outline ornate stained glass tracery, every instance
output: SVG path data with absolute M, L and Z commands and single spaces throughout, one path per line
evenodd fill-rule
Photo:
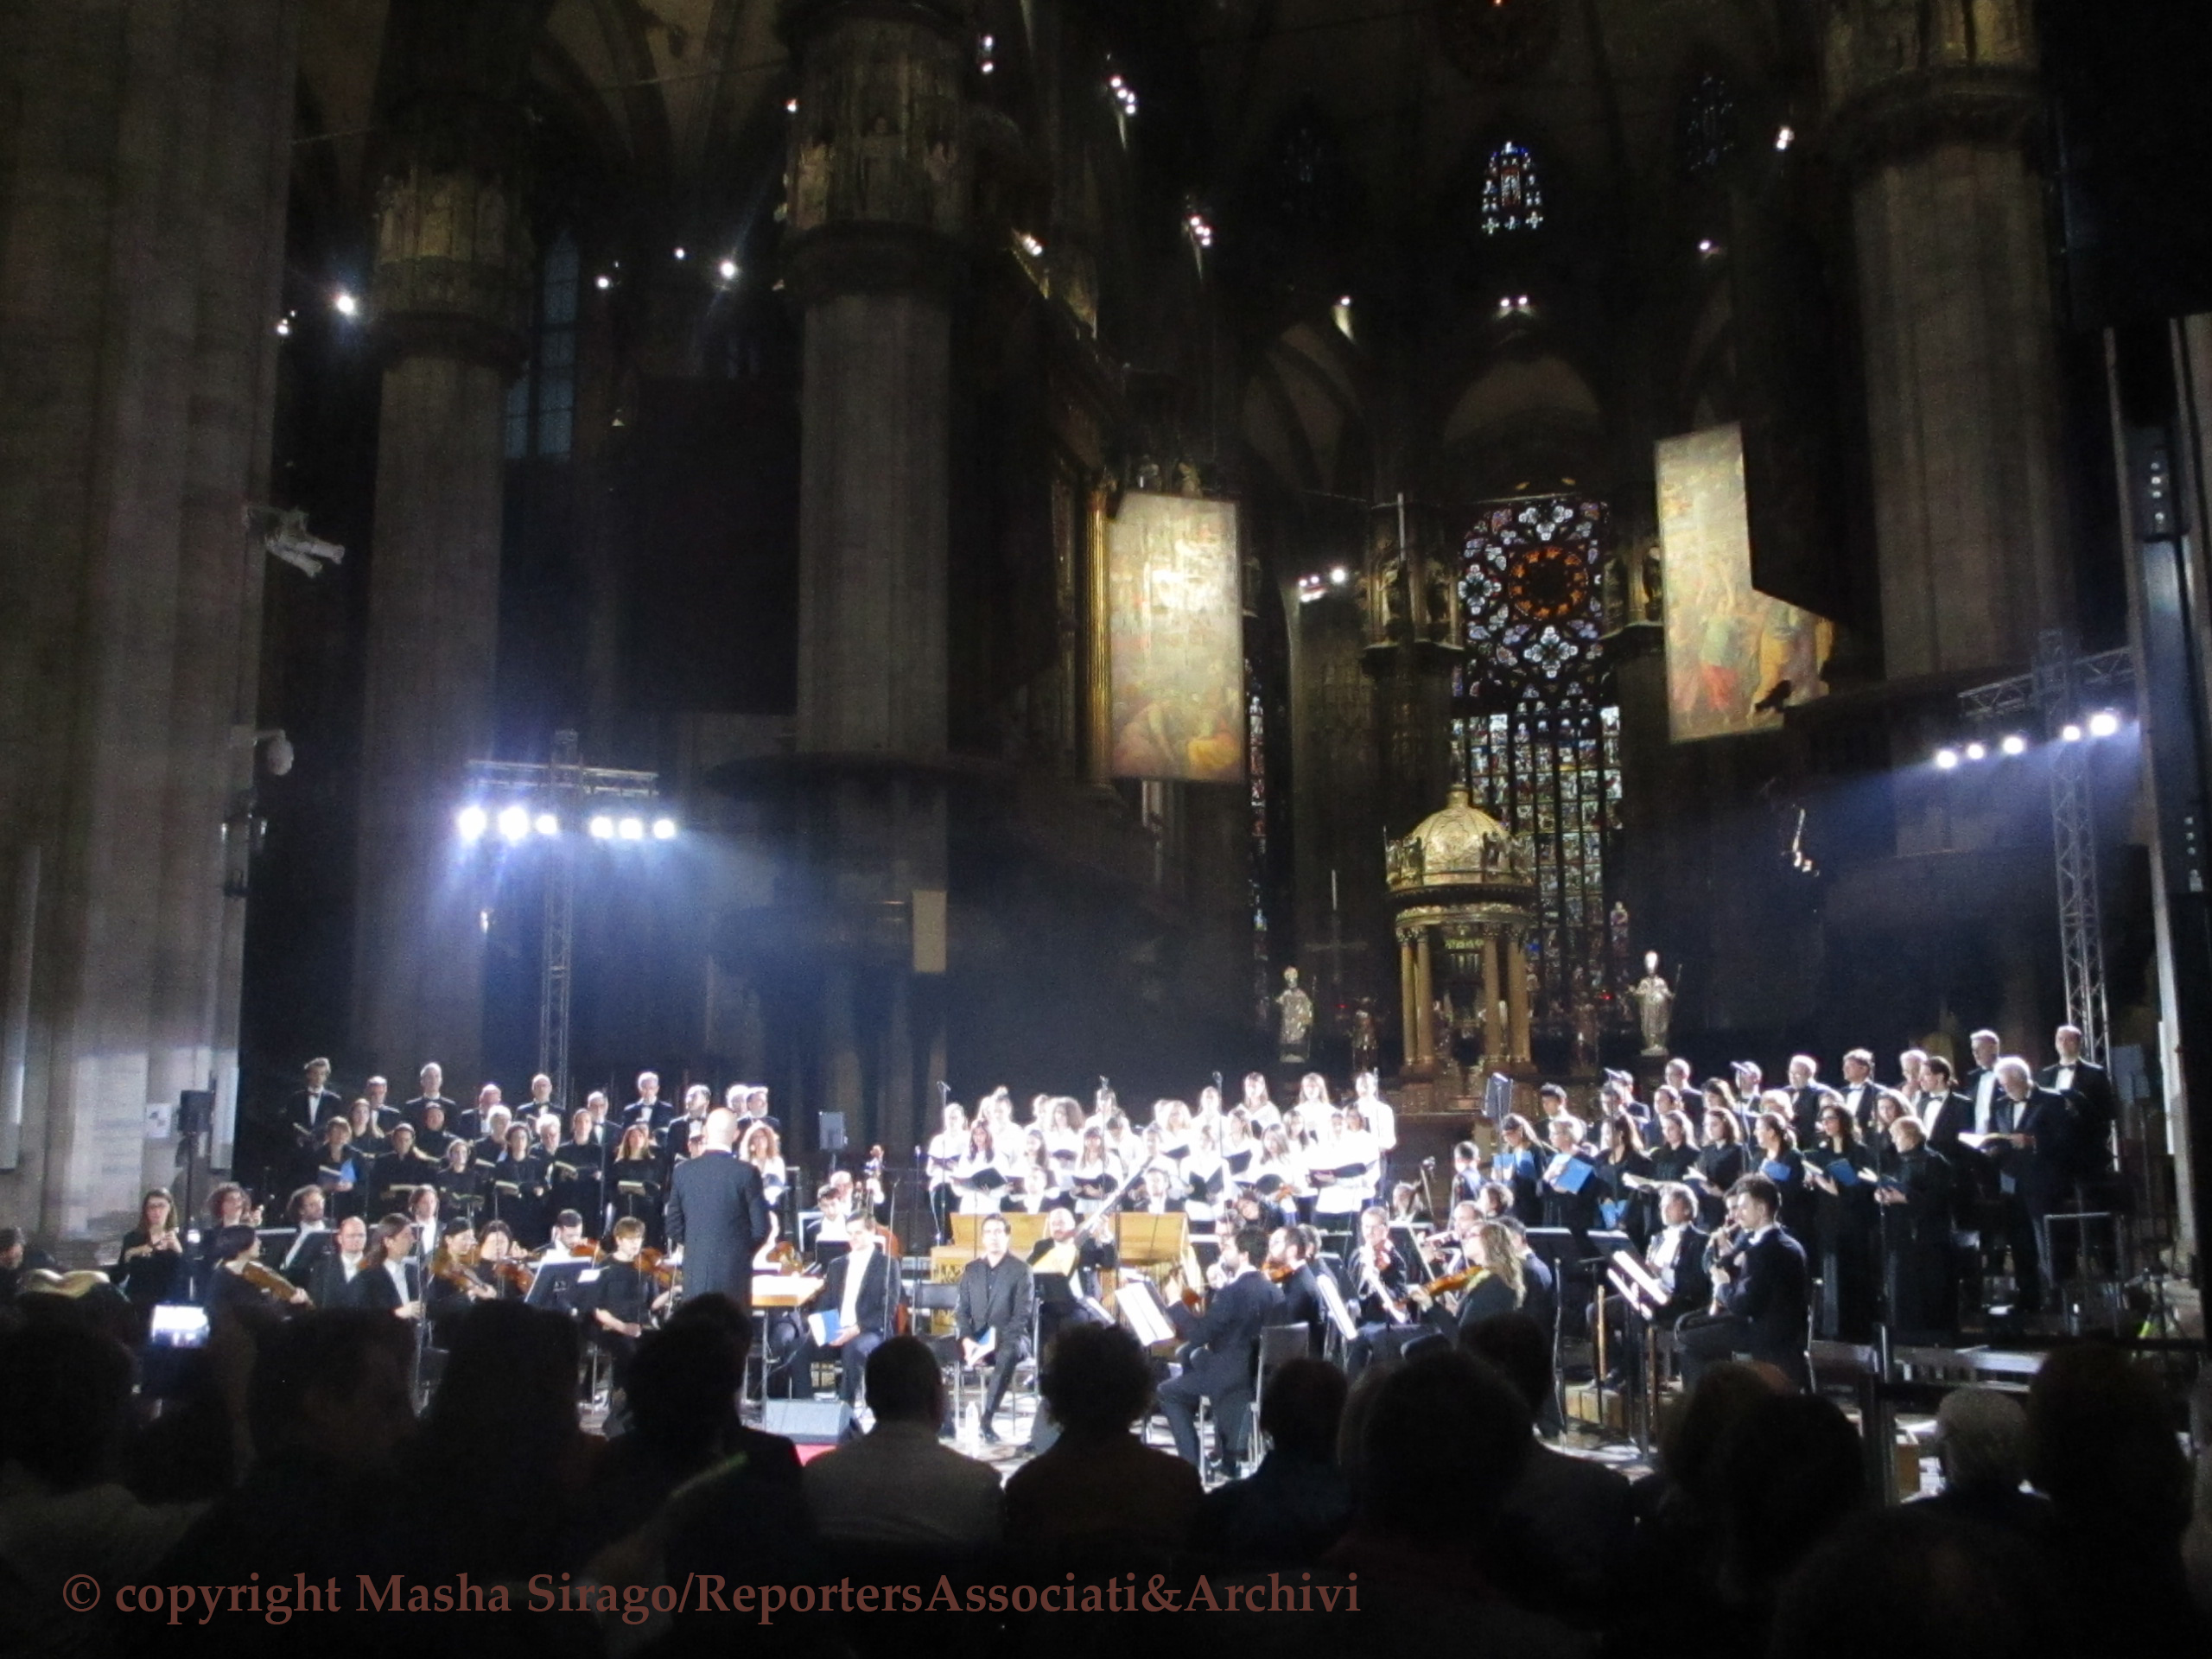
M 1539 228 L 1543 222 L 1542 192 L 1532 157 L 1521 145 L 1508 141 L 1492 152 L 1486 166 L 1482 199 L 1482 224 L 1486 235 Z
M 1573 1032 L 1586 1016 L 1593 1032 L 1611 971 L 1605 885 L 1607 853 L 1617 831 L 1619 807 L 1619 718 L 1602 654 L 1601 573 L 1605 518 L 1603 501 L 1557 494 L 1484 504 L 1463 542 L 1460 584 L 1466 656 L 1459 677 L 1454 729 L 1458 756 L 1475 800 L 1535 843 L 1541 918 L 1534 942 L 1537 1023 L 1553 1034 Z

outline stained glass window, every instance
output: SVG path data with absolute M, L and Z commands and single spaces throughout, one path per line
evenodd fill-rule
M 576 372 L 579 254 L 573 237 L 564 231 L 547 249 L 543 261 L 531 359 L 524 372 L 509 386 L 505 406 L 505 455 L 510 461 L 532 456 L 566 457 L 572 449 Z
M 1483 189 L 1481 218 L 1485 234 L 1539 229 L 1543 221 L 1541 189 L 1531 156 L 1521 145 L 1510 142 L 1501 144 L 1489 157 Z
M 1459 764 L 1475 799 L 1533 843 L 1539 893 L 1540 924 L 1533 944 L 1538 1025 L 1554 1032 L 1568 1029 L 1580 988 L 1600 997 L 1620 965 L 1608 962 L 1606 867 L 1620 812 L 1619 716 L 1601 652 L 1605 503 L 1568 496 L 1547 496 L 1485 504 L 1464 539 L 1460 583 L 1467 652 L 1457 684 L 1455 740 Z
M 1678 118 L 1681 166 L 1686 176 L 1697 177 L 1716 171 L 1737 146 L 1736 121 L 1732 95 L 1726 80 L 1709 72 L 1702 74 L 1685 96 Z

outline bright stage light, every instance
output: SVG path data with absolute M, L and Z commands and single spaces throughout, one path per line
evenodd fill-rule
M 497 826 L 502 836 L 511 843 L 518 843 L 528 837 L 531 831 L 531 818 L 528 810 L 518 804 L 512 804 L 501 810 L 497 817 Z
M 640 818 L 634 817 L 626 817 L 619 822 L 618 830 L 620 838 L 626 841 L 639 841 L 643 839 L 645 832 L 645 826 Z
M 457 811 L 455 821 L 457 832 L 464 842 L 474 842 L 480 839 L 489 827 L 489 817 L 485 809 L 479 804 L 470 804 Z
M 2024 735 L 2018 734 L 2009 734 L 2002 740 L 2000 747 L 2005 755 L 2016 757 L 2024 753 L 2029 746 Z
M 2119 731 L 2120 723 L 2119 715 L 2108 710 L 2096 712 L 2090 716 L 2088 722 L 2088 731 L 2092 737 L 2103 738 L 2113 736 Z
M 1937 768 L 1947 771 L 1955 769 L 1960 763 L 1960 754 L 1957 749 L 1948 746 L 1936 750 L 1933 757 L 1934 763 Z
M 351 291 L 341 288 L 334 293 L 332 300 L 333 308 L 341 316 L 350 320 L 359 317 L 360 308 L 359 300 Z
M 560 835 L 562 827 L 558 817 L 552 812 L 543 812 L 537 815 L 534 822 L 534 830 L 538 836 L 548 837 L 556 837 Z
M 2084 734 L 2082 728 L 2078 723 L 2069 722 L 2063 727 L 2060 733 L 2061 740 L 2069 742 L 2077 742 L 2082 740 Z
M 652 833 L 654 839 L 661 841 L 673 840 L 677 836 L 677 825 L 672 818 L 661 817 L 654 820 L 652 825 Z
M 1967 744 L 1963 751 L 1964 758 L 1970 761 L 1979 761 L 1986 758 L 1987 750 L 1982 743 L 1976 741 Z
M 602 840 L 610 839 L 615 836 L 616 829 L 614 820 L 607 815 L 601 814 L 592 816 L 587 825 L 588 832 L 591 837 Z

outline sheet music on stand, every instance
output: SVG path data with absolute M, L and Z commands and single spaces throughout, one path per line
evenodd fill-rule
M 1484 1097 L 1484 1112 L 1493 1126 L 1503 1126 L 1504 1118 L 1513 1111 L 1513 1082 L 1508 1075 L 1492 1071 L 1486 1081 Z
M 1669 1299 L 1664 1285 L 1651 1274 L 1645 1264 L 1627 1249 L 1617 1249 L 1610 1258 L 1606 1276 L 1613 1289 L 1647 1322 L 1652 1320 Z
M 1314 1275 L 1316 1289 L 1327 1319 L 1344 1341 L 1349 1343 L 1357 1338 L 1357 1325 L 1333 1276 L 1328 1273 L 1317 1271 Z
M 1177 1334 L 1151 1282 L 1140 1278 L 1125 1281 L 1117 1294 L 1116 1306 L 1120 1316 L 1141 1344 L 1147 1348 L 1175 1340 Z

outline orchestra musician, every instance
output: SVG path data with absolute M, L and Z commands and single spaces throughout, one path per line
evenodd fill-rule
M 1346 1353 L 1346 1370 L 1354 1378 L 1376 1357 L 1394 1357 L 1406 1342 L 1423 1331 L 1406 1293 L 1414 1272 L 1390 1238 L 1387 1214 L 1378 1207 L 1369 1207 L 1359 1217 L 1359 1236 L 1347 1263 L 1347 1274 L 1357 1292 L 1357 1333 Z
M 1046 1235 L 1033 1245 L 1027 1261 L 1032 1275 L 1039 1345 L 1048 1344 L 1065 1321 L 1079 1315 L 1080 1298 L 1096 1298 L 1098 1293 L 1097 1274 L 1119 1268 L 1116 1246 L 1104 1234 L 1110 1228 L 1112 1211 L 1102 1209 L 1091 1224 L 1079 1228 L 1073 1210 L 1062 1199 L 1044 1211 Z
M 990 1370 L 991 1376 L 982 1414 L 982 1438 L 987 1445 L 1001 1443 L 994 1426 L 999 1405 L 1012 1382 L 1017 1364 L 1028 1351 L 1033 1288 L 1028 1265 L 1008 1255 L 1009 1227 L 1002 1215 L 986 1215 L 979 1224 L 982 1254 L 967 1263 L 959 1281 L 955 1320 L 963 1367 Z
M 438 1248 L 431 1259 L 429 1274 L 424 1287 L 425 1314 L 432 1330 L 449 1344 L 453 1323 L 480 1302 L 504 1299 L 502 1282 L 478 1259 L 478 1242 L 470 1223 L 462 1217 L 445 1222 Z
M 1685 1385 L 1693 1390 L 1707 1366 L 1741 1352 L 1774 1365 L 1807 1393 L 1812 1389 L 1808 1350 L 1808 1274 L 1803 1246 L 1780 1225 L 1781 1195 L 1772 1181 L 1762 1174 L 1741 1177 L 1728 1193 L 1730 1224 L 1714 1232 L 1705 1255 L 1713 1294 L 1707 1313 L 1685 1313 L 1675 1325 L 1677 1344 Z
M 1286 1324 L 1303 1324 L 1306 1327 L 1309 1357 L 1322 1357 L 1329 1319 L 1318 1285 L 1318 1274 L 1326 1270 L 1320 1260 L 1319 1235 L 1312 1228 L 1294 1224 L 1276 1226 L 1269 1235 L 1264 1271 L 1282 1294 L 1281 1321 Z
M 167 1189 L 156 1187 L 144 1193 L 137 1225 L 124 1236 L 112 1277 L 130 1304 L 143 1316 L 153 1306 L 172 1300 L 181 1287 L 184 1265 L 184 1248 L 174 1197 Z
M 1258 1267 L 1268 1253 L 1268 1236 L 1255 1227 L 1236 1233 L 1222 1241 L 1219 1260 L 1224 1282 L 1211 1296 L 1205 1312 L 1185 1324 L 1179 1319 L 1182 1370 L 1159 1386 L 1158 1399 L 1180 1457 L 1195 1466 L 1201 1458 L 1194 1417 L 1201 1398 L 1213 1402 L 1217 1465 L 1232 1465 L 1244 1444 L 1262 1328 L 1280 1319 L 1284 1301 L 1282 1292 Z
M 333 1247 L 323 1252 L 313 1267 L 307 1289 L 314 1306 L 324 1309 L 351 1306 L 350 1287 L 362 1268 L 367 1246 L 367 1223 L 358 1214 L 341 1217 L 334 1230 Z
M 1711 1284 L 1706 1270 L 1705 1254 L 1710 1236 L 1696 1228 L 1697 1199 L 1686 1185 L 1668 1182 L 1657 1190 L 1658 1224 L 1641 1255 L 1644 1266 L 1667 1292 L 1667 1300 L 1651 1314 L 1650 1325 L 1671 1326 L 1684 1314 L 1705 1310 L 1711 1305 Z M 1603 1303 L 1611 1344 L 1608 1382 L 1618 1386 L 1629 1376 L 1641 1375 L 1646 1320 L 1630 1318 L 1621 1299 L 1610 1295 Z
M 214 1229 L 208 1253 L 213 1268 L 200 1300 L 213 1319 L 228 1312 L 253 1325 L 273 1320 L 291 1307 L 308 1306 L 308 1293 L 289 1283 L 260 1262 L 261 1241 L 253 1226 L 241 1223 L 223 1225 Z
M 647 1232 L 644 1222 L 626 1217 L 613 1226 L 611 1255 L 601 1261 L 596 1278 L 580 1291 L 576 1306 L 587 1318 L 589 1338 L 612 1359 L 613 1389 L 626 1390 L 630 1363 L 652 1311 L 665 1303 L 671 1292 L 659 1288 L 641 1267 L 639 1260 Z
M 347 1306 L 389 1313 L 403 1320 L 419 1321 L 424 1313 L 420 1260 L 414 1255 L 415 1229 L 404 1215 L 385 1215 L 370 1232 L 368 1248 L 359 1271 L 347 1287 Z
M 325 1197 L 319 1186 L 309 1185 L 295 1191 L 288 1205 L 288 1217 L 296 1232 L 282 1259 L 275 1262 L 276 1269 L 294 1284 L 304 1287 L 317 1259 L 330 1246 L 331 1236 L 326 1217 Z

